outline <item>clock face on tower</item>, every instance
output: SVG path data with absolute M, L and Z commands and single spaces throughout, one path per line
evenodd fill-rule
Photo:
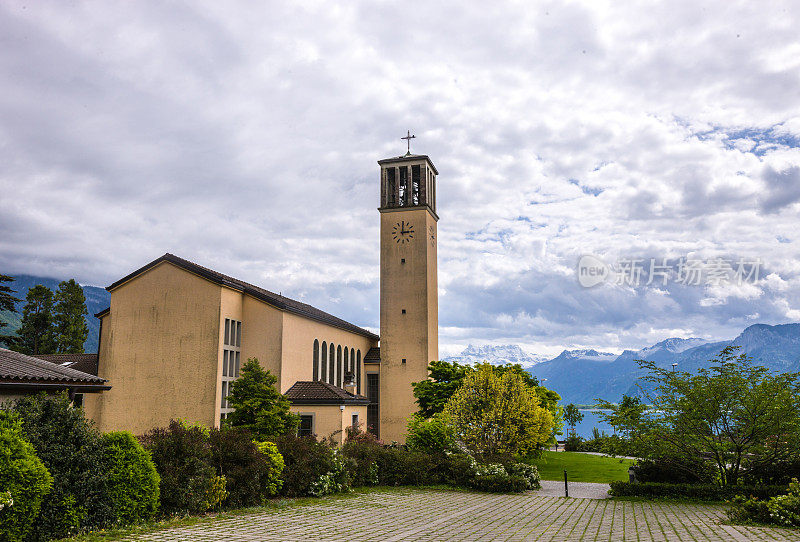
M 409 243 L 413 239 L 414 235 L 414 230 L 413 226 L 409 223 L 405 221 L 397 222 L 393 227 L 392 232 L 392 236 L 396 243 L 401 244 Z

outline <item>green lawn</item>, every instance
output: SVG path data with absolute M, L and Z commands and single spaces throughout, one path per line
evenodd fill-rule
M 542 480 L 563 480 L 566 469 L 569 481 L 580 482 L 591 482 L 608 483 L 612 481 L 628 481 L 628 468 L 634 462 L 632 460 L 593 455 L 575 452 L 559 452 L 545 451 L 541 458 L 533 461 L 540 473 Z

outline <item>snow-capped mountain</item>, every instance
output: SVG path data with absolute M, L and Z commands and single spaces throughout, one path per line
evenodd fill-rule
M 455 361 L 459 363 L 474 364 L 483 362 L 487 362 L 494 365 L 509 364 L 519 364 L 525 368 L 529 368 L 550 358 L 546 356 L 541 356 L 525 352 L 517 345 L 475 345 L 469 344 L 462 352 L 456 355 L 448 356 L 441 359 L 444 361 Z
M 659 367 L 670 368 L 674 362 L 679 371 L 693 372 L 708 363 L 727 345 L 741 346 L 741 351 L 753 358 L 754 362 L 777 372 L 800 371 L 800 324 L 767 325 L 757 324 L 748 327 L 733 340 L 714 341 L 698 338 L 669 338 L 639 350 L 627 350 L 618 355 L 591 349 L 565 350 L 552 360 L 526 353 L 517 345 L 470 345 L 460 354 L 442 359 L 472 364 L 487 361 L 493 364 L 519 363 L 548 387 L 559 393 L 564 403 L 593 404 L 599 398 L 614 401 L 619 400 L 623 394 L 634 395 L 643 393 L 641 386 L 648 390 L 647 384 L 639 380 L 643 373 L 636 360 L 643 359 L 655 362 Z

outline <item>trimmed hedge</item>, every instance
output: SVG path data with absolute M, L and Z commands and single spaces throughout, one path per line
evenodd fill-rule
M 730 500 L 737 496 L 753 497 L 763 500 L 786 493 L 786 486 L 781 485 L 741 486 L 720 486 L 713 484 L 680 484 L 658 483 L 635 483 L 616 481 L 610 484 L 610 495 L 617 497 L 635 497 L 688 499 L 706 501 L 721 501 Z
M 0 411 L 0 492 L 0 542 L 15 542 L 28 540 L 27 536 L 40 510 L 44 498 L 50 491 L 52 484 L 52 478 L 43 463 L 36 455 L 33 446 L 23 438 L 21 426 L 15 415 L 9 412 Z
M 117 525 L 128 525 L 152 519 L 158 510 L 159 502 L 159 487 L 160 479 L 150 455 L 129 432 L 118 431 L 103 435 L 104 455 L 108 484 L 106 497 L 111 501 L 113 523 Z

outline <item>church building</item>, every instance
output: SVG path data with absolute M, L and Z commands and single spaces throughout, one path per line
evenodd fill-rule
M 85 398 L 84 409 L 103 431 L 123 429 L 139 434 L 178 418 L 217 427 L 231 410 L 225 397 L 246 359 L 255 358 L 276 377 L 279 389 L 291 401 L 291 410 L 301 416 L 300 434 L 332 435 L 341 440 L 347 426 L 362 425 L 386 442 L 404 442 L 407 420 L 417 410 L 411 383 L 427 379 L 427 363 L 438 358 L 436 167 L 428 156 L 408 154 L 380 161 L 380 336 L 316 308 L 168 253 L 110 285 L 110 307 L 96 315 L 101 321 L 97 375 L 111 384 L 111 389 Z

